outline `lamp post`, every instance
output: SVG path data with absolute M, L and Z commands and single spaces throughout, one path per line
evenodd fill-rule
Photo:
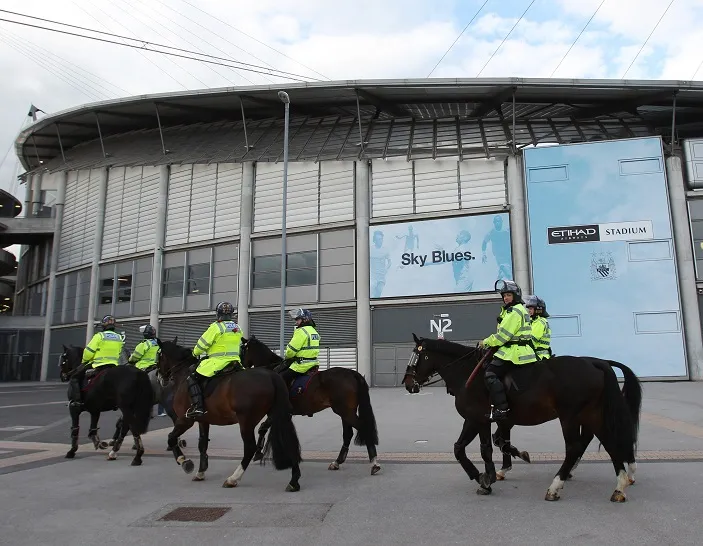
M 281 255 L 281 296 L 280 319 L 280 335 L 279 339 L 280 355 L 283 359 L 285 353 L 284 348 L 285 341 L 284 337 L 286 294 L 286 273 L 287 259 L 286 236 L 286 228 L 287 218 L 286 214 L 287 194 L 288 145 L 289 123 L 289 112 L 290 100 L 288 94 L 284 91 L 278 91 L 278 97 L 284 104 L 285 110 L 284 133 L 283 185 L 282 196 L 282 242 Z

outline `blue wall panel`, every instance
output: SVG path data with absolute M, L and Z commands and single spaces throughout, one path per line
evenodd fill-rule
M 588 355 L 619 361 L 628 365 L 641 377 L 673 377 L 686 375 L 685 353 L 670 213 L 661 142 L 658 137 L 528 149 L 524 153 L 533 283 L 535 293 L 546 301 L 551 318 L 552 346 L 556 354 Z

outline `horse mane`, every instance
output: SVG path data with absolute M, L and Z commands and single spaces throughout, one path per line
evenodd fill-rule
M 258 345 L 267 350 L 271 355 L 280 359 L 280 360 L 284 360 L 283 359 L 267 346 L 264 342 L 260 340 L 254 335 L 252 335 L 248 340 L 248 344 L 251 344 L 253 342 L 257 345 Z
M 466 356 L 474 348 L 444 339 L 422 338 L 422 344 L 424 348 L 431 351 L 443 353 L 451 356 L 460 357 Z

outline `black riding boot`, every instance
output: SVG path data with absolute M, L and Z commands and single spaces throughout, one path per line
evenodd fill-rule
M 191 398 L 191 408 L 188 409 L 185 415 L 186 418 L 199 418 L 207 413 L 204 409 L 204 405 L 203 394 L 198 381 L 194 373 L 187 376 L 187 380 L 189 388 L 189 394 Z
M 497 421 L 506 419 L 509 412 L 509 408 L 504 386 L 498 377 L 492 373 L 488 372 L 485 378 L 485 382 L 489 392 L 489 396 L 491 404 L 493 407 L 490 417 L 492 421 Z
M 82 408 L 83 405 L 81 393 L 81 384 L 86 372 L 88 368 L 86 365 L 81 365 L 71 376 L 69 384 L 68 394 L 69 402 L 69 407 Z

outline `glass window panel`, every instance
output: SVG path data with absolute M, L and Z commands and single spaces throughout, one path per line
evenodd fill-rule
M 286 282 L 286 286 L 295 286 L 316 285 L 316 269 L 297 269 L 287 271 Z
M 205 279 L 209 279 L 210 275 L 210 263 L 204 263 L 198 264 L 190 265 L 188 269 L 188 276 L 189 280 L 193 280 L 197 279 L 200 280 Z
M 278 256 L 263 256 L 254 258 L 254 262 L 253 269 L 255 273 L 269 272 L 280 271 L 281 266 L 280 255 Z
M 265 273 L 255 273 L 253 279 L 253 289 L 274 288 L 280 288 L 281 285 L 280 280 L 280 272 L 269 272 Z

